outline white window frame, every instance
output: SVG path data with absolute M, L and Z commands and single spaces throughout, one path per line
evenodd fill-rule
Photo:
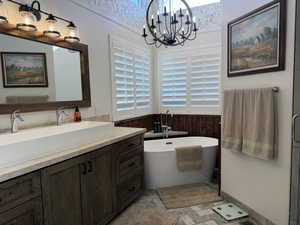
M 117 121 L 132 118 L 149 114 L 153 114 L 153 62 L 151 50 L 146 46 L 139 45 L 118 37 L 110 35 L 110 55 L 111 73 L 112 95 L 112 111 L 113 121 Z M 137 108 L 137 105 L 135 101 L 134 109 L 130 110 L 118 111 L 116 101 L 116 92 L 115 71 L 113 60 L 113 49 L 115 43 L 120 47 L 126 51 L 132 52 L 134 54 L 138 54 L 142 56 L 148 55 L 149 59 L 149 95 L 149 100 L 150 102 L 148 106 L 144 108 Z
M 221 45 L 213 45 L 201 46 L 197 48 L 187 48 L 163 51 L 158 52 L 158 56 L 157 60 L 158 64 L 157 69 L 158 79 L 158 83 L 157 83 L 159 91 L 159 103 L 158 101 L 159 112 L 164 112 L 168 110 L 175 114 L 190 114 L 213 115 L 221 115 L 221 105 L 222 101 L 221 84 Z M 174 56 L 179 57 L 188 56 L 189 58 L 195 56 L 204 55 L 212 52 L 219 54 L 220 58 L 220 68 L 219 74 L 220 72 L 219 83 L 219 103 L 217 107 L 209 107 L 211 106 L 199 107 L 191 106 L 190 99 L 190 91 L 191 73 L 189 65 L 187 71 L 187 105 L 182 107 L 178 106 L 162 106 L 162 86 L 161 88 L 162 81 L 161 68 L 160 64 L 162 61 L 162 57 L 167 57 Z M 190 64 L 190 60 L 188 60 L 187 64 Z

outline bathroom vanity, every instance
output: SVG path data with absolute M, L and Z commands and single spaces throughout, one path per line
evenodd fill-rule
M 14 162 L 9 166 L 0 167 L 0 225 L 95 225 L 106 224 L 141 194 L 143 189 L 144 167 L 143 155 L 144 149 L 143 140 L 144 129 L 110 127 L 111 133 L 95 141 L 83 144 L 61 151 L 56 151 L 39 157 L 35 156 L 30 160 Z
M 144 166 L 143 155 L 143 141 L 144 129 L 114 127 L 113 123 L 87 122 L 64 124 L 60 123 L 60 112 L 62 108 L 91 107 L 91 95 L 89 73 L 89 61 L 88 46 L 81 43 L 69 42 L 62 38 L 49 38 L 39 31 L 28 32 L 16 29 L 15 25 L 8 23 L 0 24 L 0 91 L 0 114 L 11 114 L 12 134 L 1 132 L 8 127 L 0 127 L 0 225 L 99 225 L 107 223 L 141 194 L 143 187 Z M 51 126 L 18 131 L 16 124 L 17 113 L 48 111 L 56 112 L 58 126 Z

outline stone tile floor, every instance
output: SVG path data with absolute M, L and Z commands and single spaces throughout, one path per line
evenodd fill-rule
M 221 217 L 212 210 L 211 207 L 224 203 L 224 201 L 220 202 L 205 204 L 195 206 L 186 208 L 174 209 L 168 210 L 170 212 L 174 212 L 179 215 L 179 222 L 175 225 L 258 225 L 248 218 L 246 218 L 232 222 L 228 222 Z M 158 196 L 155 191 L 145 191 L 144 195 L 137 200 L 134 204 L 141 204 L 148 208 L 158 208 L 163 210 L 167 210 L 163 204 Z

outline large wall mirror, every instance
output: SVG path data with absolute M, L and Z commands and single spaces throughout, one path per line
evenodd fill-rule
M 91 106 L 88 61 L 88 46 L 78 43 L 73 44 L 64 42 L 55 42 L 48 38 L 30 35 L 21 31 L 0 27 L 0 114 L 6 114 L 18 109 L 24 112 L 47 110 L 52 110 L 58 107 L 70 107 L 74 106 L 87 107 Z

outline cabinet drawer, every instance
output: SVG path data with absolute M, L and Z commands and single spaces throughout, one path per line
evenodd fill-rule
M 143 162 L 143 155 L 142 150 L 137 150 L 138 154 L 131 155 L 125 155 L 120 158 L 119 167 L 119 178 L 118 183 L 123 183 L 124 181 L 129 179 L 129 178 L 141 173 L 143 173 L 143 167 L 144 169 Z
M 143 137 L 140 135 L 129 139 L 128 140 L 117 143 L 118 152 L 121 154 L 127 154 L 135 150 L 135 149 L 143 146 Z
M 142 192 L 143 188 L 143 177 L 144 176 L 140 175 L 124 183 L 118 187 L 118 206 L 119 210 L 121 210 L 129 204 L 138 197 L 139 197 Z
M 29 200 L 37 197 L 41 195 L 41 187 L 40 172 L 35 172 L 30 174 L 20 177 L 14 179 L 0 184 L 0 212 L 2 212 L 12 208 L 25 202 Z
M 27 202 L 21 205 L 2 214 L 0 214 L 0 225 L 41 225 L 43 220 L 42 215 L 42 205 L 41 200 L 42 199 L 38 198 Z

